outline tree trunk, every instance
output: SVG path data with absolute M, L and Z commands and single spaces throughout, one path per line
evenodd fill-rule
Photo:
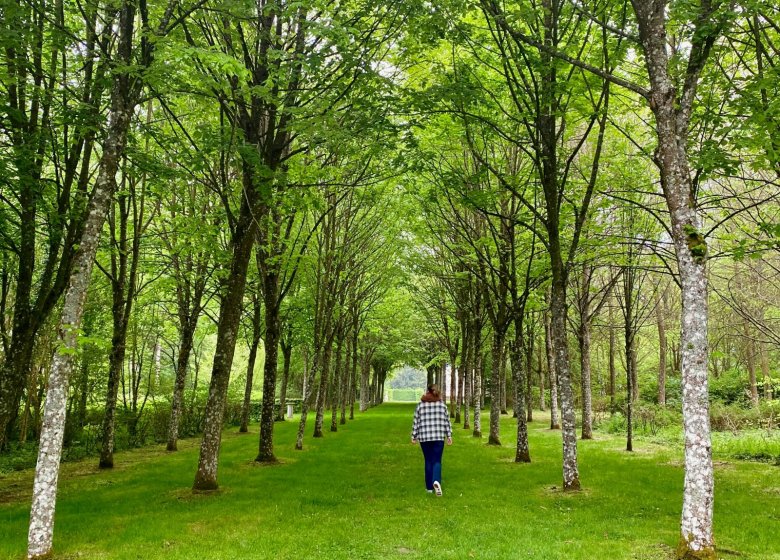
M 77 350 L 77 340 L 100 234 L 116 188 L 116 177 L 121 157 L 125 149 L 128 130 L 138 96 L 126 71 L 120 69 L 114 76 L 109 127 L 103 147 L 99 171 L 66 290 L 58 330 L 57 349 L 49 378 L 33 490 L 28 538 L 28 559 L 41 559 L 51 555 L 57 488 L 65 424 L 69 380 Z M 119 23 L 119 48 L 125 68 L 129 68 L 135 10 L 133 3 L 123 3 Z
M 232 240 L 232 255 L 229 275 L 225 281 L 225 292 L 220 307 L 216 345 L 208 397 L 206 405 L 203 432 L 198 466 L 193 487 L 194 491 L 209 491 L 218 489 L 217 478 L 218 460 L 224 417 L 225 404 L 236 343 L 248 267 L 256 232 L 257 223 L 253 215 L 256 188 L 252 180 L 251 162 L 244 162 L 244 190 L 238 222 L 235 227 Z
M 750 397 L 752 406 L 756 407 L 759 403 L 759 396 L 758 391 L 755 358 L 756 354 L 755 349 L 755 341 L 750 336 L 749 331 L 748 334 L 745 350 L 746 364 L 749 377 Z M 745 330 L 748 331 L 748 327 L 746 323 Z
M 481 425 L 482 391 L 482 353 L 480 348 L 481 338 L 481 325 L 476 323 L 472 334 L 474 338 L 473 341 L 473 390 L 472 394 L 473 404 L 473 437 L 482 438 Z
M 558 388 L 557 375 L 555 367 L 555 356 L 552 342 L 549 316 L 546 312 L 544 317 L 545 335 L 545 344 L 550 387 L 550 416 L 551 420 L 550 425 L 550 430 L 555 430 L 560 429 L 559 415 L 558 402 L 559 404 L 558 393 Z
M 580 485 L 577 458 L 577 451 L 576 424 L 566 332 L 566 295 L 565 280 L 562 276 L 562 262 L 558 261 L 558 266 L 553 265 L 553 278 L 551 294 L 551 320 L 550 331 L 555 360 L 554 360 L 561 401 L 563 452 L 563 487 L 565 491 L 580 490 Z
M 189 321 L 182 328 L 181 338 L 177 360 L 176 373 L 171 408 L 171 415 L 169 423 L 167 449 L 169 451 L 176 451 L 182 412 L 183 408 L 184 392 L 186 377 L 190 355 L 192 351 L 195 331 L 196 327 L 196 321 Z
M 311 404 L 312 392 L 320 364 L 321 351 L 317 351 L 316 346 L 311 368 L 308 372 L 304 372 L 304 377 L 302 398 L 301 405 L 301 415 L 299 423 L 295 447 L 296 450 L 303 450 L 303 440 L 308 412 Z M 306 361 L 306 355 L 303 360 Z
M 764 388 L 764 399 L 770 402 L 773 398 L 773 388 L 769 364 L 769 348 L 768 344 L 761 344 L 760 358 Z
M 538 369 L 539 381 L 540 397 L 539 404 L 541 412 L 546 410 L 545 383 L 544 367 L 543 362 L 543 358 L 541 350 L 537 351 L 538 361 Z
M 370 366 L 370 358 L 364 353 L 361 365 L 360 401 L 360 412 L 365 412 L 370 407 L 370 388 L 369 384 Z
M 527 415 L 527 422 L 533 422 L 533 402 L 531 397 L 533 384 L 532 379 L 533 345 L 533 335 L 532 328 L 528 327 L 526 331 L 526 338 L 527 342 L 524 345 L 525 370 L 526 388 L 525 398 Z
M 323 353 L 323 365 L 320 378 L 320 383 L 317 391 L 315 424 L 314 428 L 313 437 L 318 438 L 324 437 L 322 429 L 324 418 L 324 411 L 326 404 L 328 393 L 330 379 L 332 344 L 326 344 Z
M 279 294 L 278 277 L 274 274 L 265 273 L 263 294 L 265 307 L 265 332 L 264 347 L 265 353 L 263 387 L 263 394 L 260 423 L 260 430 L 258 454 L 254 461 L 264 463 L 277 463 L 273 448 L 274 410 L 276 392 L 276 380 L 277 374 L 279 342 L 281 334 L 281 329 L 279 313 Z
M 515 462 L 527 463 L 531 461 L 526 417 L 523 412 L 526 407 L 526 399 L 525 390 L 526 384 L 524 378 L 529 372 L 523 370 L 522 339 L 522 326 L 521 321 L 516 320 L 515 333 L 515 339 L 510 352 L 510 357 L 512 366 L 515 391 L 515 414 L 517 421 L 517 436 Z
M 615 352 L 616 344 L 612 311 L 611 305 L 608 310 L 609 334 L 608 356 L 609 386 L 610 408 L 611 413 L 615 413 L 616 381 Z
M 590 356 L 591 340 L 589 324 L 587 320 L 581 317 L 577 339 L 578 339 L 580 354 L 581 376 L 582 412 L 581 439 L 586 440 L 593 439 L 592 426 L 592 401 L 591 378 L 591 367 Z
M 501 361 L 505 339 L 504 333 L 494 328 L 492 348 L 490 391 L 491 400 L 490 415 L 490 422 L 488 442 L 489 445 L 501 445 L 500 438 L 500 415 L 501 381 L 500 377 Z
M 291 362 L 292 344 L 288 341 L 280 340 L 280 346 L 282 351 L 283 363 L 283 370 L 280 391 L 279 402 L 280 400 L 279 411 L 276 417 L 275 421 L 284 421 L 286 412 L 286 399 L 288 386 Z
M 244 397 L 242 403 L 241 419 L 239 433 L 248 433 L 248 428 L 254 377 L 254 373 L 257 354 L 261 339 L 262 313 L 260 298 L 256 294 L 252 294 L 253 304 L 252 337 L 247 367 Z
M 649 3 L 631 0 L 639 27 L 639 35 L 650 80 L 649 105 L 654 114 L 658 145 L 655 157 L 660 170 L 661 184 L 669 213 L 682 293 L 682 327 L 680 340 L 682 379 L 682 401 L 685 447 L 685 473 L 680 543 L 677 550 L 677 557 L 707 559 L 716 558 L 712 529 L 714 486 L 709 415 L 708 380 L 707 281 L 706 268 L 707 244 L 700 231 L 695 208 L 695 196 L 688 159 L 689 124 L 699 76 L 724 21 L 710 3 L 701 3 L 691 46 L 691 55 L 685 81 L 679 95 L 669 70 L 671 63 L 667 49 L 667 7 L 665 2 Z
M 658 381 L 658 405 L 665 408 L 666 402 L 666 383 L 667 351 L 666 326 L 665 322 L 666 308 L 665 302 L 666 298 L 665 291 L 659 290 L 656 304 L 656 313 L 659 342 L 659 358 Z
M 343 344 L 344 338 L 343 333 L 343 329 L 339 329 L 336 353 L 336 360 L 333 375 L 332 383 L 330 384 L 329 391 L 331 395 L 331 419 L 330 432 L 338 432 L 338 410 L 340 402 L 340 398 L 343 388 L 344 375 L 342 370 L 343 362 Z

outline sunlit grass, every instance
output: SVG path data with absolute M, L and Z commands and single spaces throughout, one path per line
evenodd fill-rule
M 213 495 L 193 495 L 190 491 L 197 459 L 197 441 L 184 442 L 182 451 L 170 455 L 158 448 L 118 454 L 115 472 L 97 472 L 93 461 L 66 465 L 58 505 L 55 547 L 59 558 L 164 559 L 382 559 L 386 558 L 465 559 L 667 559 L 677 539 L 683 471 L 680 450 L 639 440 L 635 454 L 625 453 L 621 437 L 597 433 L 597 440 L 578 443 L 583 491 L 572 495 L 561 493 L 561 434 L 547 430 L 547 421 L 531 424 L 531 465 L 513 464 L 514 421 L 506 417 L 502 422 L 502 448 L 489 447 L 458 427 L 455 432 L 455 444 L 445 450 L 443 475 L 444 497 L 438 499 L 424 492 L 422 454 L 408 439 L 413 405 L 387 404 L 370 411 L 322 439 L 306 438 L 304 452 L 293 451 L 296 422 L 276 424 L 276 450 L 282 464 L 269 467 L 256 466 L 257 427 L 247 436 L 225 431 L 219 476 L 221 491 Z M 766 464 L 717 461 L 716 536 L 724 558 L 780 559 L 780 468 Z M 14 473 L 0 479 L 0 558 L 22 559 L 25 549 L 31 473 Z

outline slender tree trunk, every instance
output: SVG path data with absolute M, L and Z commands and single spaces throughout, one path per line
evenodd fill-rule
M 176 451 L 184 399 L 184 390 L 189 359 L 193 346 L 196 321 L 188 321 L 182 328 L 181 338 L 177 360 L 176 373 L 171 408 L 171 415 L 169 423 L 167 449 L 169 451 Z
M 248 433 L 248 427 L 250 419 L 251 399 L 254 382 L 254 374 L 256 359 L 260 341 L 260 337 L 255 337 L 253 334 L 253 339 L 250 348 L 247 367 L 244 397 L 242 403 L 241 419 L 239 433 Z
M 563 452 L 563 488 L 567 491 L 580 489 L 580 485 L 577 458 L 577 451 L 576 424 L 566 332 L 566 295 L 565 280 L 562 276 L 562 270 L 556 274 L 555 269 L 562 269 L 562 265 L 559 261 L 558 266 L 553 266 L 553 278 L 551 296 L 551 339 L 555 358 L 554 362 L 558 380 L 561 401 Z
M 279 408 L 279 412 L 276 417 L 276 421 L 285 421 L 286 408 L 287 402 L 286 402 L 291 362 L 292 344 L 288 342 L 280 341 L 280 346 L 282 351 L 283 363 L 283 370 L 280 391 L 280 395 L 279 399 L 280 403 Z
M 28 559 L 43 559 L 51 554 L 56 497 L 65 423 L 69 380 L 77 348 L 77 340 L 100 234 L 116 188 L 116 177 L 121 157 L 125 149 L 128 130 L 138 95 L 131 95 L 130 74 L 120 70 L 114 77 L 109 127 L 104 143 L 98 175 L 66 290 L 57 335 L 56 353 L 49 378 L 33 490 L 28 539 Z M 125 62 L 129 66 L 135 10 L 131 4 L 123 3 L 120 18 L 120 51 Z
M 515 325 L 515 339 L 510 352 L 510 357 L 512 366 L 515 391 L 515 414 L 517 421 L 517 436 L 515 462 L 526 463 L 531 461 L 526 417 L 523 412 L 526 407 L 526 399 L 525 390 L 526 384 L 524 378 L 529 372 L 523 370 L 523 357 L 522 326 L 521 321 L 516 320 Z
M 770 402 L 773 398 L 773 388 L 770 371 L 768 354 L 769 352 L 769 346 L 766 344 L 761 344 L 760 357 L 764 388 L 764 399 Z
M 315 352 L 315 357 L 310 371 L 308 375 L 305 379 L 304 388 L 301 404 L 301 415 L 298 428 L 295 450 L 303 450 L 303 440 L 308 412 L 311 404 L 313 389 L 319 367 L 317 352 Z
M 265 322 L 265 354 L 264 367 L 263 394 L 260 423 L 260 433 L 258 449 L 258 454 L 254 461 L 262 463 L 277 463 L 273 447 L 274 411 L 276 392 L 276 378 L 278 363 L 278 354 L 281 329 L 278 305 L 279 299 L 278 277 L 274 274 L 265 274 L 264 282 Z
M 658 381 L 658 405 L 665 408 L 666 402 L 666 383 L 667 351 L 666 326 L 665 322 L 666 308 L 665 302 L 666 298 L 665 291 L 659 290 L 657 297 L 656 308 L 656 314 L 659 342 L 659 358 Z
M 481 325 L 476 323 L 472 334 L 474 338 L 473 347 L 473 390 L 472 394 L 473 404 L 473 437 L 482 438 L 481 423 L 482 393 L 482 353 L 480 348 L 481 336 Z
M 589 325 L 587 319 L 582 318 L 579 326 L 578 339 L 580 354 L 581 378 L 582 408 L 582 412 L 581 439 L 586 440 L 593 439 L 592 426 L 592 400 L 591 377 L 591 364 L 590 360 L 591 346 L 591 338 Z
M 616 379 L 615 352 L 616 344 L 612 310 L 611 305 L 608 310 L 609 331 L 608 360 L 610 409 L 611 413 L 615 413 Z
M 755 358 L 755 343 L 748 332 L 748 337 L 746 340 L 745 352 L 746 362 L 749 378 L 750 396 L 752 406 L 758 406 L 759 402 Z M 745 330 L 748 331 L 747 325 L 745 325 Z
M 338 421 L 339 396 L 342 393 L 344 376 L 342 369 L 343 363 L 343 343 L 344 339 L 343 332 L 339 332 L 337 336 L 338 338 L 337 342 L 336 359 L 332 382 L 329 388 L 331 395 L 331 419 L 330 432 L 338 432 Z
M 504 338 L 504 333 L 499 330 L 494 329 L 492 348 L 490 394 L 491 392 L 490 424 L 488 442 L 489 445 L 501 445 L 500 438 L 500 413 L 501 383 L 500 374 L 502 353 L 505 342 Z
M 537 351 L 538 361 L 538 369 L 539 379 L 540 399 L 539 404 L 541 412 L 546 410 L 545 383 L 545 377 L 544 373 L 545 369 L 543 363 L 543 356 L 541 350 Z
M 332 344 L 326 344 L 323 353 L 323 363 L 317 395 L 315 424 L 313 437 L 318 438 L 324 437 L 322 429 L 324 418 L 324 411 L 326 403 L 330 377 L 331 364 Z
M 361 365 L 360 401 L 360 412 L 365 412 L 370 407 L 370 387 L 369 383 L 370 367 L 370 358 L 364 353 Z
M 256 232 L 257 223 L 253 216 L 254 195 L 256 188 L 252 180 L 251 163 L 245 161 L 244 190 L 238 222 L 233 233 L 230 271 L 225 283 L 225 290 L 220 309 L 217 332 L 217 338 L 208 397 L 206 405 L 203 432 L 198 466 L 193 487 L 194 491 L 209 491 L 218 489 L 217 479 L 218 459 L 224 418 L 225 404 L 236 343 L 248 267 Z
M 533 422 L 533 412 L 532 389 L 533 385 L 532 378 L 533 346 L 533 334 L 532 329 L 528 328 L 526 334 L 526 338 L 527 342 L 524 345 L 525 372 L 526 386 L 525 400 L 526 404 L 527 422 Z
M 106 404 L 102 426 L 102 445 L 99 463 L 99 468 L 104 469 L 114 467 L 113 457 L 115 433 L 116 412 L 119 382 L 125 356 L 125 348 L 126 324 L 124 329 L 120 326 L 115 329 L 111 355 L 109 361 L 109 371 Z
M 545 315 L 545 344 L 549 377 L 551 398 L 550 399 L 550 407 L 551 417 L 550 429 L 555 430 L 560 429 L 559 415 L 558 402 L 559 404 L 558 393 L 558 386 L 556 369 L 555 364 L 555 356 L 552 343 L 549 316 L 546 312 Z

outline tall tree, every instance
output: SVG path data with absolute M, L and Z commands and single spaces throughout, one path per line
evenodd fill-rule
M 116 187 L 116 176 L 125 147 L 133 113 L 140 100 L 143 82 L 136 68 L 147 69 L 153 64 L 156 42 L 151 38 L 164 36 L 183 19 L 173 19 L 174 10 L 180 5 L 178 1 L 172 0 L 167 6 L 156 27 L 151 26 L 145 4 L 138 12 L 133 2 L 122 2 L 119 9 L 116 52 L 109 117 L 98 174 L 91 198 L 83 232 L 79 240 L 72 273 L 69 278 L 58 329 L 58 350 L 55 356 L 50 375 L 34 484 L 28 540 L 28 559 L 43 558 L 51 554 L 57 485 L 64 433 L 68 386 L 86 297 L 101 230 Z M 140 39 L 134 40 L 136 17 L 139 17 L 142 33 Z

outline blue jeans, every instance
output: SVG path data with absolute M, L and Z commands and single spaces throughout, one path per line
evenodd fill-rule
M 445 442 L 442 440 L 435 441 L 419 442 L 425 459 L 425 482 L 427 490 L 433 490 L 433 481 L 441 481 L 441 461 Z

